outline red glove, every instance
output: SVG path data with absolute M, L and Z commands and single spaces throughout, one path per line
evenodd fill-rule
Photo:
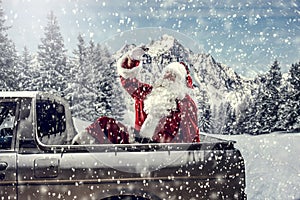
M 122 67 L 127 69 L 131 69 L 138 66 L 140 63 L 140 59 L 141 61 L 142 57 L 145 53 L 145 52 L 144 48 L 140 47 L 135 47 L 135 48 L 131 50 L 128 54 L 128 55 L 124 60 L 122 64 Z
M 122 64 L 122 67 L 126 69 L 131 69 L 138 66 L 140 62 L 139 60 L 133 60 L 128 57 L 130 56 L 127 56 L 124 60 Z

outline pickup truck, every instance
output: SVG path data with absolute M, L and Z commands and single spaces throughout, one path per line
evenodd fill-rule
M 201 135 L 201 142 L 189 144 L 158 143 L 144 144 L 139 143 L 129 144 L 107 144 L 71 145 L 72 138 L 77 134 L 68 104 L 63 98 L 48 93 L 36 92 L 0 92 L 0 199 L 27 199 L 31 200 L 56 199 L 102 200 L 117 199 L 153 200 L 182 199 L 246 199 L 245 188 L 245 169 L 243 157 L 238 149 L 234 148 L 234 141 L 228 141 L 211 137 L 207 135 Z

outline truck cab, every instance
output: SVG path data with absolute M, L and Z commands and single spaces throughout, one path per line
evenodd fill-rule
M 227 141 L 205 135 L 201 135 L 201 142 L 189 144 L 156 143 L 152 144 L 110 144 L 72 145 L 71 141 L 77 133 L 74 127 L 73 120 L 67 102 L 62 98 L 49 93 L 33 92 L 0 92 L 0 196 L 6 199 L 91 199 L 99 200 L 118 199 L 205 199 L 246 199 L 245 188 L 245 168 L 243 158 L 239 150 L 234 147 L 234 141 Z

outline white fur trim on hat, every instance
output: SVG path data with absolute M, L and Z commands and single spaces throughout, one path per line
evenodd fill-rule
M 179 75 L 179 77 L 181 80 L 185 80 L 187 75 L 187 72 L 184 65 L 183 65 L 178 62 L 174 62 L 169 64 L 163 69 L 163 74 L 165 74 L 167 72 L 172 72 L 176 74 L 177 75 Z
M 140 70 L 140 67 L 138 66 L 131 69 L 127 69 L 122 67 L 122 65 L 128 55 L 129 54 L 126 54 L 124 55 L 118 60 L 117 65 L 117 70 L 118 74 L 124 78 L 136 78 L 136 77 Z

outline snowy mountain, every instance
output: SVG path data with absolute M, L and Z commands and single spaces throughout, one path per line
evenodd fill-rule
M 192 61 L 194 68 L 195 73 L 200 80 L 201 88 L 205 89 L 209 95 L 212 105 L 219 105 L 223 102 L 230 102 L 232 106 L 237 106 L 242 101 L 246 94 L 250 93 L 251 86 L 250 82 L 242 78 L 232 69 L 222 64 L 216 62 L 212 56 L 208 54 L 193 54 L 192 57 Z
M 140 78 L 145 82 L 154 83 L 159 77 L 162 70 L 168 63 L 175 61 L 180 61 L 184 62 L 190 66 L 195 84 L 199 86 L 200 90 L 205 90 L 209 97 L 210 104 L 219 106 L 221 103 L 228 102 L 234 107 L 238 106 L 249 92 L 253 86 L 253 82 L 242 78 L 231 68 L 217 62 L 215 60 L 210 54 L 200 53 L 195 53 L 181 44 L 178 40 L 171 36 L 167 35 L 163 35 L 160 39 L 153 41 L 146 45 L 150 49 L 144 57 L 143 68 Z M 115 58 L 119 57 L 124 53 L 140 44 L 130 44 L 123 47 L 115 54 Z

